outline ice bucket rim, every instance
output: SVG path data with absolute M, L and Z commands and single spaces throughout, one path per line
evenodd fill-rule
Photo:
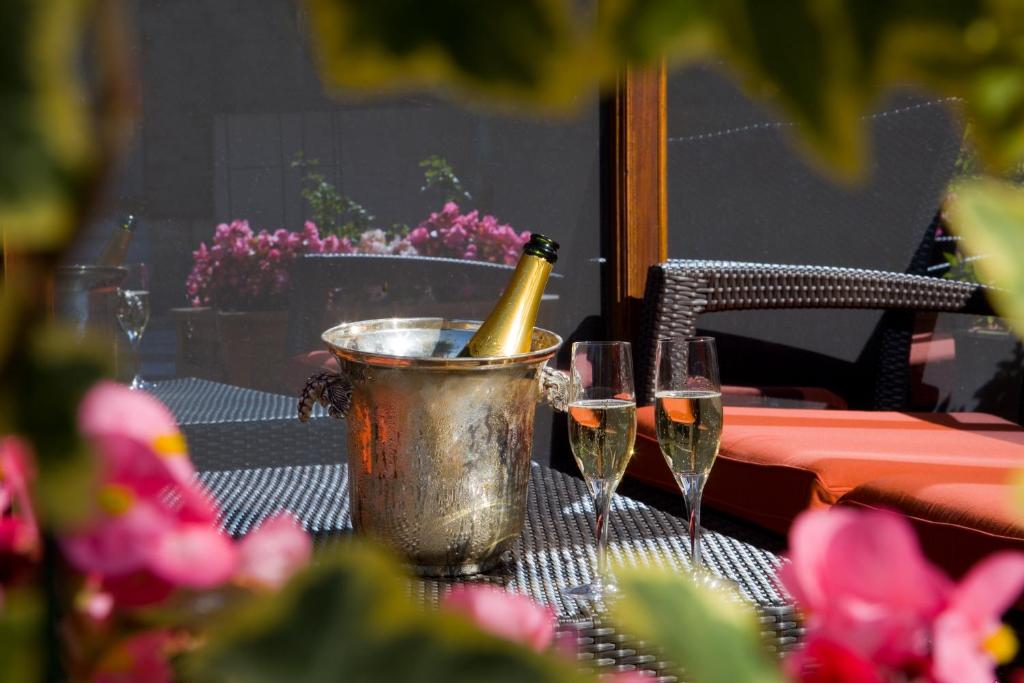
M 431 317 L 411 318 L 395 317 L 348 322 L 340 324 L 323 331 L 321 338 L 331 352 L 340 359 L 369 365 L 387 367 L 414 367 L 424 369 L 479 369 L 519 364 L 532 364 L 551 359 L 564 341 L 558 334 L 536 326 L 532 332 L 535 340 L 539 334 L 543 346 L 526 353 L 509 356 L 477 357 L 458 358 L 454 357 L 410 357 L 358 350 L 336 344 L 332 339 L 342 335 L 351 337 L 354 333 L 384 330 L 419 329 L 451 329 L 476 330 L 483 321 Z

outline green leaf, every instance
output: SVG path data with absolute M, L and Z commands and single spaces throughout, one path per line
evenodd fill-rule
M 356 542 L 344 544 L 334 556 L 324 558 L 295 579 L 279 594 L 248 605 L 210 627 L 207 644 L 185 664 L 195 680 L 223 681 L 317 683 L 332 681 L 427 681 L 465 683 L 480 681 L 592 681 L 575 670 L 574 664 L 556 656 L 541 654 L 483 633 L 458 616 L 427 610 L 412 601 L 409 581 L 400 574 L 394 560 Z
M 707 2 L 699 0 L 602 0 L 598 5 L 599 16 L 598 41 L 622 61 L 644 63 L 660 58 L 666 51 L 676 60 L 700 58 L 712 52 L 713 40 Z
M 612 615 L 624 632 L 629 632 L 663 647 L 668 657 L 686 670 L 688 680 L 698 683 L 783 683 L 784 679 L 777 664 L 768 657 L 761 643 L 756 616 L 752 608 L 729 595 L 698 586 L 689 576 L 663 569 L 623 567 L 616 571 L 622 596 L 613 606 Z
M 40 330 L 29 336 L 29 347 L 0 395 L 0 413 L 11 417 L 13 430 L 32 442 L 37 462 L 36 501 L 45 520 L 58 527 L 81 519 L 87 508 L 92 494 L 94 458 L 78 434 L 77 413 L 82 397 L 98 380 L 110 375 L 108 366 L 103 360 L 103 349 L 99 342 L 79 339 L 73 329 L 53 327 Z
M 416 0 L 304 0 L 310 17 L 308 23 L 323 76 L 331 86 L 367 89 L 455 87 L 465 94 L 529 101 L 540 105 L 562 107 L 573 104 L 601 64 L 590 53 L 591 46 L 568 0 L 519 0 L 515 2 L 488 3 L 471 0 L 439 0 L 426 6 Z
M 1024 189 L 1013 184 L 992 179 L 978 179 L 958 183 L 955 188 L 957 199 L 949 208 L 949 226 L 962 237 L 962 248 L 969 254 L 982 257 L 972 262 L 980 280 L 994 285 L 990 296 L 994 308 L 1008 323 L 1018 336 L 1024 338 Z
M 79 0 L 7 0 L 0 11 L 0 23 L 6 28 L 0 45 L 0 177 L 0 222 L 9 248 L 39 250 L 59 248 L 71 235 L 77 218 L 77 206 L 85 183 L 94 171 L 97 153 L 89 106 L 80 81 L 80 41 L 90 2 Z
M 844 179 L 860 178 L 866 169 L 866 136 L 864 123 L 859 119 L 869 104 L 870 84 L 864 80 L 849 16 L 840 3 L 803 0 L 767 3 L 756 0 L 723 0 L 714 4 L 715 27 L 718 50 L 738 72 L 748 91 L 756 97 L 766 98 L 782 107 L 789 118 L 800 126 L 798 130 L 803 142 Z
M 40 601 L 36 595 L 25 589 L 5 590 L 0 605 L 0 683 L 34 683 L 40 679 L 41 665 L 38 637 L 41 632 L 42 612 Z

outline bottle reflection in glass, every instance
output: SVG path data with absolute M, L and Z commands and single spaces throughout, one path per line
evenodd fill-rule
M 566 594 L 576 599 L 598 601 L 614 588 L 607 571 L 608 516 L 612 496 L 620 481 L 633 451 L 636 428 L 636 405 L 633 382 L 630 344 L 625 342 L 576 342 L 572 348 L 572 365 L 570 378 L 568 419 L 570 443 L 574 457 L 591 494 L 595 511 L 597 546 L 597 562 L 592 583 L 567 589 Z
M 655 423 L 660 449 L 683 494 L 687 510 L 693 569 L 697 578 L 704 584 L 716 587 L 732 587 L 729 581 L 708 575 L 702 564 L 700 538 L 700 511 L 702 492 L 720 447 L 723 422 L 722 399 L 717 354 L 714 339 L 709 337 L 658 339 L 656 350 Z
M 150 317 L 150 308 L 147 272 L 144 264 L 134 264 L 127 267 L 128 272 L 118 292 L 117 318 L 128 339 L 135 357 L 135 372 L 129 387 L 133 389 L 144 389 L 148 384 L 141 378 L 141 358 L 140 351 L 142 338 Z

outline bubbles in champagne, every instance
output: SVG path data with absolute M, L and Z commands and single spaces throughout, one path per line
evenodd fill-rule
M 569 405 L 569 422 L 570 442 L 574 457 L 581 472 L 591 487 L 608 483 L 617 484 L 623 474 L 632 454 L 636 430 L 636 401 L 617 399 L 581 400 Z
M 674 474 L 693 474 L 708 475 L 719 450 L 722 428 L 722 397 L 719 391 L 691 390 L 657 392 L 655 399 L 655 417 L 658 440 L 663 456 Z

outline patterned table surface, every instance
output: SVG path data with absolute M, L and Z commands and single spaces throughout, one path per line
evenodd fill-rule
M 344 456 L 344 422 L 321 418 L 302 425 L 294 417 L 295 399 L 190 378 L 161 383 L 153 391 L 179 416 L 202 480 L 222 506 L 224 528 L 232 534 L 242 534 L 270 514 L 281 509 L 291 510 L 322 543 L 351 533 L 346 465 L 338 463 Z M 507 564 L 475 580 L 503 585 L 553 607 L 562 622 L 581 624 L 580 641 L 597 663 L 615 668 L 643 668 L 664 674 L 667 664 L 626 645 L 622 636 L 596 622 L 585 606 L 561 597 L 561 588 L 588 581 L 595 559 L 592 504 L 582 481 L 546 467 L 533 464 L 525 528 Z M 705 560 L 713 571 L 735 581 L 760 612 L 766 643 L 780 651 L 791 648 L 803 635 L 791 606 L 772 580 L 781 560 L 774 552 L 731 535 L 706 530 L 703 545 Z M 690 562 L 685 520 L 623 495 L 615 496 L 609 520 L 610 552 L 613 559 L 627 563 L 659 563 L 688 572 Z M 418 586 L 428 600 L 435 600 L 455 581 L 423 579 Z

